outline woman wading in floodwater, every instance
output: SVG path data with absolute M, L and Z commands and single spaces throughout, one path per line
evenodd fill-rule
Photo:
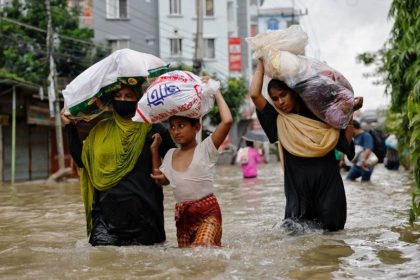
M 344 228 L 346 220 L 346 199 L 343 181 L 340 174 L 334 151 L 335 148 L 346 154 L 349 159 L 354 158 L 354 144 L 352 138 L 353 127 L 350 122 L 346 129 L 340 130 L 335 129 L 318 119 L 305 105 L 299 96 L 283 82 L 274 79 L 269 82 L 267 90 L 273 105 L 262 95 L 262 87 L 264 72 L 263 60 L 259 60 L 250 88 L 251 97 L 256 107 L 259 121 L 271 143 L 279 141 L 280 158 L 284 168 L 284 174 L 286 203 L 284 227 L 296 231 L 295 223 L 308 223 L 329 231 L 336 231 Z M 362 97 L 356 97 L 354 110 L 361 108 L 363 101 Z

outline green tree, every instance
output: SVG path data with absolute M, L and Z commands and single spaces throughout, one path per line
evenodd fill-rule
M 232 116 L 234 120 L 238 120 L 240 116 L 240 108 L 244 101 L 245 97 L 248 92 L 248 88 L 244 79 L 242 78 L 234 78 L 230 77 L 225 83 L 221 83 L 221 92 L 226 102 L 230 109 Z M 219 123 L 220 119 L 217 107 L 213 107 L 212 111 L 209 114 L 211 124 L 215 125 Z
M 45 1 L 35 0 L 28 0 L 24 1 L 14 0 L 0 11 L 0 68 L 12 73 L 36 84 L 45 85 L 49 70 L 49 61 L 47 57 L 46 41 L 47 17 L 45 5 Z M 79 28 L 79 12 L 78 8 L 68 9 L 66 0 L 51 0 L 51 5 L 52 23 L 54 34 L 53 53 L 56 65 L 57 72 L 59 77 L 73 78 L 86 68 L 92 63 L 94 50 L 94 44 L 90 41 L 93 37 L 93 30 L 85 28 Z
M 381 50 L 375 53 L 368 53 L 360 54 L 357 59 L 366 64 L 377 64 L 376 72 L 372 75 L 382 78 L 386 86 L 386 93 L 391 96 L 391 115 L 396 114 L 401 117 L 396 127 L 402 127 L 407 129 L 396 129 L 395 131 L 402 145 L 402 149 L 410 156 L 410 160 L 414 174 L 416 185 L 416 189 L 413 193 L 412 202 L 412 207 L 410 211 L 410 222 L 413 223 L 420 215 L 420 78 L 420 39 L 419 35 L 420 25 L 420 0 L 393 0 L 388 16 L 394 18 L 394 24 L 392 28 L 389 40 Z M 396 120 L 388 118 L 388 122 Z

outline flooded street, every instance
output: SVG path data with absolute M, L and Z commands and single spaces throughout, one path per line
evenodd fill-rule
M 165 244 L 153 246 L 109 247 L 93 247 L 87 242 L 83 209 L 77 182 L 50 186 L 33 183 L 13 186 L 0 184 L 0 279 L 6 279 L 420 279 L 420 248 L 419 244 L 420 226 L 410 227 L 407 222 L 413 181 L 406 171 L 392 172 L 379 165 L 373 174 L 371 183 L 345 182 L 348 208 L 347 222 L 344 230 L 336 233 L 325 233 L 316 230 L 300 236 L 287 235 L 279 226 L 284 214 L 285 201 L 282 176 L 278 163 L 260 165 L 260 178 L 243 180 L 238 166 L 217 166 L 216 188 L 223 215 L 223 248 L 177 249 L 174 219 L 174 200 L 171 188 L 165 188 L 165 223 L 167 240 Z

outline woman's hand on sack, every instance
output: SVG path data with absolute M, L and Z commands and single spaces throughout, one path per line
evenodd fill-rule
M 157 151 L 162 141 L 162 139 L 159 133 L 156 133 L 152 135 L 153 141 L 153 142 L 150 147 L 152 151 Z
M 363 104 L 363 98 L 362 96 L 358 96 L 354 98 L 354 102 L 353 111 L 357 111 L 358 110 L 361 108 L 362 108 Z
M 60 113 L 60 115 L 62 122 L 64 125 L 65 126 L 71 123 L 73 121 L 70 118 L 65 115 L 65 110 L 66 112 L 65 108 L 63 108 Z
M 101 109 L 105 106 L 104 105 L 102 101 L 98 98 L 95 97 L 91 99 L 88 103 L 88 105 L 92 105 L 94 102 L 98 108 Z

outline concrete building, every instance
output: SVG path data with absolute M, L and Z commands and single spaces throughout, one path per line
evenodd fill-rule
M 196 7 L 196 1 L 166 0 L 161 0 L 159 3 L 159 25 L 160 57 L 165 61 L 175 65 L 179 64 L 192 65 L 195 54 L 197 24 Z M 203 59 L 203 65 L 202 70 L 212 74 L 215 73 L 220 78 L 225 79 L 230 76 L 228 50 L 229 37 L 237 37 L 238 34 L 236 10 L 236 0 L 208 0 L 203 2 L 203 38 L 204 42 Z
M 294 4 L 294 0 L 284 0 L 280 1 L 276 0 L 265 0 L 262 4 L 258 9 L 258 31 L 259 33 L 263 32 L 267 30 L 273 30 L 284 29 L 294 24 L 299 24 L 300 19 L 299 17 L 303 15 L 302 11 L 296 9 Z
M 158 5 L 160 1 L 144 0 L 127 1 L 115 0 L 83 0 L 85 7 L 90 7 L 92 11 L 93 20 L 91 20 L 91 27 L 95 33 L 94 42 L 99 45 L 103 45 L 108 47 L 113 51 L 124 48 L 129 48 L 137 51 L 149 53 L 159 57 L 159 28 Z M 86 20 L 85 15 L 82 19 L 82 23 Z

